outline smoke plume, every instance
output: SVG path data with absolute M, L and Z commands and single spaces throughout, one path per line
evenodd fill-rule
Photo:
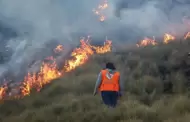
M 11 71 L 14 77 L 23 72 L 23 69 L 27 69 L 28 65 L 34 60 L 39 60 L 51 54 L 51 50 L 58 44 L 62 44 L 66 46 L 72 44 L 78 44 L 79 41 L 79 37 L 84 36 L 91 35 L 96 42 L 103 42 L 106 36 L 114 42 L 131 41 L 136 41 L 146 35 L 149 36 L 162 36 L 162 34 L 171 30 L 171 24 L 173 28 L 177 28 L 179 34 L 185 32 L 188 28 L 182 24 L 182 17 L 190 15 L 190 2 L 187 0 L 108 0 L 109 7 L 103 12 L 107 19 L 101 23 L 97 17 L 92 11 L 92 9 L 97 7 L 102 0 L 97 0 L 93 1 L 87 0 L 0 0 L 0 46 L 1 56 L 3 56 L 3 60 L 0 67 L 0 76 L 6 72 Z

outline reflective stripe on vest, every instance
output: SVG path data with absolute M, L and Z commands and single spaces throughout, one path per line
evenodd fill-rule
M 114 74 L 110 74 L 109 71 L 105 70 L 103 70 L 101 71 L 102 77 L 102 79 L 100 87 L 100 91 L 119 91 L 119 79 L 120 75 L 119 72 L 115 72 Z

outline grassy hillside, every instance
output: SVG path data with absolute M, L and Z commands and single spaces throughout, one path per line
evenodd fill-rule
M 168 45 L 150 46 L 142 48 L 124 49 L 126 48 L 121 49 L 116 52 L 102 55 L 95 55 L 84 65 L 78 68 L 73 72 L 65 75 L 63 78 L 57 79 L 52 83 L 42 89 L 41 93 L 32 93 L 31 96 L 18 100 L 10 101 L 6 101 L 0 105 L 0 121 L 5 122 L 109 122 L 107 121 L 114 122 L 189 122 L 190 118 L 190 101 L 188 89 L 188 84 L 190 73 L 190 55 L 188 58 L 188 52 L 190 52 L 190 41 L 169 43 Z M 111 61 L 115 63 L 117 68 L 122 74 L 123 85 L 125 86 L 125 92 L 122 98 L 120 98 L 118 107 L 111 110 L 105 107 L 102 103 L 99 95 L 93 97 L 93 90 L 97 75 L 106 61 Z

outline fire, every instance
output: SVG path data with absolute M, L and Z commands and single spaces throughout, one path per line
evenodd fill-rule
M 138 47 L 150 45 L 157 45 L 157 43 L 154 39 L 146 38 L 144 40 L 140 41 L 140 43 L 135 45 L 137 45 L 137 47 Z
M 5 88 L 1 87 L 0 88 L 0 99 L 3 99 L 4 94 L 5 90 Z
M 146 38 L 135 45 L 138 47 L 140 47 L 150 45 L 157 45 L 158 44 L 155 39 L 152 39 Z M 168 44 L 170 42 L 175 40 L 176 38 L 176 37 L 171 35 L 167 33 L 165 33 L 164 36 L 163 42 L 164 44 Z M 190 38 L 190 32 L 188 32 L 185 36 L 184 38 L 185 40 L 189 38 Z
M 104 46 L 91 46 L 94 50 L 95 48 L 96 53 L 102 54 L 108 52 L 112 51 L 111 50 L 112 45 L 111 47 L 112 43 L 112 41 L 108 40 L 107 39 L 105 43 L 104 41 Z
M 84 41 L 86 40 L 82 39 L 80 40 L 81 46 L 81 47 L 74 49 L 71 55 L 73 58 L 73 59 L 67 61 L 65 66 L 64 67 L 66 71 L 67 72 L 68 72 L 75 69 L 76 67 L 81 65 L 83 64 L 88 60 L 89 56 L 93 55 L 94 53 L 92 49 L 88 43 L 87 44 L 88 40 Z
M 1 87 L 0 88 L 0 102 L 1 100 L 2 99 L 3 99 L 6 93 L 7 87 L 7 85 L 5 84 Z
M 105 16 L 101 15 L 99 20 L 102 21 L 106 20 L 105 19 Z
M 166 44 L 170 42 L 171 41 L 175 40 L 175 37 L 171 35 L 166 33 L 164 36 L 164 43 Z
M 81 39 L 80 42 L 80 47 L 73 50 L 71 54 L 71 59 L 67 60 L 63 66 L 63 68 L 60 72 L 60 69 L 59 71 L 56 63 L 56 59 L 52 56 L 48 57 L 43 61 L 39 72 L 35 73 L 28 73 L 24 78 L 23 82 L 21 82 L 21 85 L 18 90 L 20 90 L 20 94 L 19 95 L 15 95 L 13 96 L 10 94 L 9 98 L 7 98 L 5 97 L 7 93 L 5 92 L 7 91 L 6 87 L 0 87 L 0 101 L 6 98 L 7 99 L 12 98 L 22 98 L 22 97 L 30 95 L 32 90 L 38 91 L 39 92 L 43 87 L 45 85 L 51 82 L 52 80 L 60 77 L 63 76 L 64 72 L 68 72 L 72 71 L 77 67 L 86 63 L 87 60 L 88 62 L 89 57 L 95 53 L 105 53 L 111 51 L 111 44 L 112 44 L 110 40 L 106 40 L 105 44 L 102 46 L 98 46 L 98 47 L 90 45 L 88 42 L 89 42 L 89 40 Z M 55 48 L 56 51 L 61 49 L 62 51 L 63 47 L 59 45 Z
M 63 51 L 63 46 L 62 45 L 58 45 L 54 50 L 55 53 L 58 53 Z
M 105 21 L 106 18 L 104 14 L 103 16 L 103 11 L 108 8 L 108 4 L 107 0 L 103 0 L 105 1 L 97 7 L 99 8 L 93 10 L 94 13 L 98 16 L 100 21 Z
M 189 39 L 190 37 L 190 32 L 189 32 L 185 35 L 184 39 Z
M 43 86 L 49 83 L 50 83 L 50 81 L 59 77 L 63 74 L 62 73 L 58 71 L 57 65 L 56 64 L 54 59 L 52 64 L 48 62 L 48 63 L 43 62 L 39 73 L 32 73 L 34 74 L 29 73 L 25 76 L 24 80 L 23 85 L 21 88 L 22 96 L 24 96 L 29 95 L 32 89 L 35 89 L 36 91 L 40 91 Z
M 154 38 L 154 40 L 146 38 L 145 39 L 141 41 L 137 44 L 136 45 L 137 47 L 151 45 L 157 45 L 158 44 L 155 40 Z M 168 44 L 170 42 L 175 40 L 176 38 L 176 37 L 170 34 L 166 33 L 164 35 L 163 42 L 164 44 Z M 185 15 L 182 19 L 183 24 L 187 27 L 189 27 L 190 25 L 190 17 L 186 16 Z M 186 40 L 190 38 L 190 31 L 188 32 L 187 33 L 184 37 L 183 39 Z M 172 29 L 172 32 L 174 32 L 176 31 Z M 176 32 L 175 35 L 177 35 Z

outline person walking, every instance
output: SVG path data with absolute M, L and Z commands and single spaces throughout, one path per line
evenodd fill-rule
M 116 69 L 113 63 L 110 62 L 106 63 L 106 68 L 102 70 L 101 71 L 98 76 L 95 86 L 94 91 L 94 97 L 98 92 L 99 91 L 101 92 L 101 96 L 104 103 L 106 105 L 109 107 L 116 107 L 118 99 L 122 94 L 121 93 L 121 87 L 120 74 Z

